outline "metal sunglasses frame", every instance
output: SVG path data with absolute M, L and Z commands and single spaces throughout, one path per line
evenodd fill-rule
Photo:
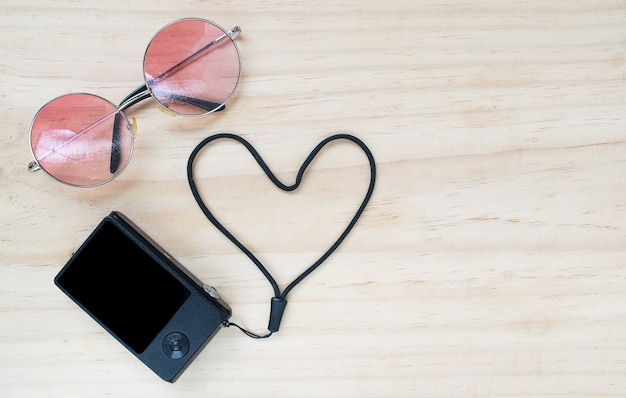
M 69 143 L 110 117 L 115 117 L 112 140 L 110 171 L 113 177 L 104 181 L 88 185 L 75 185 L 61 180 L 48 172 L 40 166 L 39 161 L 50 155 L 46 154 L 37 158 L 32 149 L 32 129 L 39 113 L 48 105 L 63 96 L 58 97 L 45 104 L 34 117 L 29 130 L 30 134 L 29 143 L 34 160 L 28 164 L 27 169 L 32 173 L 42 171 L 54 179 L 68 185 L 82 187 L 95 187 L 109 182 L 119 175 L 124 169 L 120 169 L 122 161 L 118 143 L 120 139 L 119 121 L 121 117 L 126 121 L 128 129 L 132 132 L 131 145 L 129 160 L 132 156 L 137 130 L 135 118 L 131 123 L 123 111 L 145 100 L 152 98 L 161 106 L 166 113 L 184 116 L 202 116 L 224 110 L 227 102 L 232 98 L 238 86 L 241 75 L 241 56 L 235 40 L 241 33 L 241 28 L 236 26 L 227 31 L 217 24 L 208 20 L 197 18 L 187 18 L 174 21 L 159 30 L 150 42 L 164 29 L 174 24 L 188 20 L 196 20 L 212 24 L 225 33 L 181 61 L 159 76 L 153 78 L 148 82 L 146 74 L 144 72 L 145 83 L 134 90 L 121 101 L 113 113 L 85 128 L 61 145 Z M 205 113 L 194 115 L 189 115 L 178 113 L 161 105 L 154 92 L 149 87 L 149 83 L 164 79 L 195 60 L 227 39 L 232 40 L 239 58 L 239 75 L 231 93 L 221 104 L 171 93 L 158 92 L 159 97 L 169 97 L 181 102 L 187 103 L 206 111 Z M 101 99 L 110 102 L 104 98 L 96 96 Z M 82 93 L 88 95 L 93 94 Z

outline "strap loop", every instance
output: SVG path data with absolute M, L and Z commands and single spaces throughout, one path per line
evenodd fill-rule
M 283 314 L 287 304 L 286 298 L 290 291 L 315 270 L 337 249 L 349 234 L 364 211 L 373 193 L 376 177 L 376 165 L 373 155 L 365 143 L 356 137 L 346 134 L 339 134 L 328 137 L 319 143 L 308 156 L 298 171 L 295 183 L 291 185 L 286 185 L 279 180 L 270 169 L 253 146 L 241 136 L 227 133 L 221 133 L 206 138 L 197 145 L 190 155 L 187 166 L 187 177 L 191 191 L 200 208 L 211 223 L 246 255 L 256 266 L 266 278 L 274 290 L 274 296 L 271 302 L 271 313 L 268 328 L 270 334 L 262 335 L 257 335 L 242 328 L 234 323 L 226 322 L 223 327 L 235 326 L 247 335 L 254 338 L 266 338 L 278 331 Z M 281 292 L 277 282 L 256 256 L 221 224 L 208 208 L 201 197 L 193 177 L 193 165 L 198 154 L 207 144 L 220 139 L 229 139 L 241 143 L 250 153 L 270 180 L 281 190 L 289 192 L 296 190 L 300 185 L 308 167 L 320 151 L 329 143 L 338 140 L 347 140 L 359 146 L 367 156 L 370 166 L 370 180 L 367 192 L 359 208 L 341 235 L 324 254 L 293 281 Z

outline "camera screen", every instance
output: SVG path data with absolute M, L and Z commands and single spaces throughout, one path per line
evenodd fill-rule
M 128 346 L 139 354 L 143 352 L 186 300 L 190 293 L 181 283 L 112 222 L 106 221 L 100 225 L 97 231 L 70 262 L 56 281 L 59 286 L 88 312 Z

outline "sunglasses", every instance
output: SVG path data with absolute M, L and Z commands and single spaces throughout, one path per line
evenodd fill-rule
M 125 169 L 132 155 L 137 126 L 135 120 L 130 121 L 124 112 L 127 108 L 152 97 L 168 114 L 189 116 L 197 116 L 223 110 L 238 85 L 241 73 L 241 61 L 239 51 L 234 41 L 241 31 L 238 26 L 228 31 L 209 21 L 201 19 L 183 19 L 169 24 L 160 30 L 149 43 L 145 53 L 143 65 L 145 83 L 131 93 L 117 105 L 97 95 L 82 93 L 67 94 L 54 99 L 42 107 L 33 119 L 30 129 L 30 146 L 34 160 L 27 167 L 32 172 L 41 170 L 55 179 L 70 186 L 89 187 L 101 185 L 114 179 Z

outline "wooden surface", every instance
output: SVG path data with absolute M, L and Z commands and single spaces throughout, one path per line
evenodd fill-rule
M 5 0 L 0 2 L 0 391 L 1 397 L 227 397 L 626 396 L 626 386 L 626 3 L 622 1 L 385 1 L 68 1 Z M 349 239 L 323 267 L 292 292 L 280 332 L 267 341 L 252 341 L 232 328 L 219 333 L 175 385 L 162 382 L 64 296 L 53 284 L 54 276 L 104 215 L 115 209 L 124 212 L 199 278 L 216 286 L 234 310 L 233 320 L 259 332 L 265 330 L 272 291 L 253 265 L 203 217 L 188 189 L 184 169 L 191 150 L 202 138 L 218 132 L 233 132 L 248 138 L 282 179 L 289 182 L 310 150 L 325 137 L 340 132 L 357 135 L 371 147 L 378 164 L 378 181 L 372 202 Z M 200 118 L 172 118 L 148 105 L 128 111 L 138 121 L 139 133 L 131 165 L 117 180 L 99 188 L 76 190 L 40 174 L 29 175 L 29 124 L 39 108 L 50 99 L 69 92 L 93 92 L 117 102 L 142 82 L 142 60 L 146 44 L 164 24 L 187 16 L 208 18 L 226 27 L 240 25 L 243 72 L 240 88 L 225 112 Z M 302 190 L 290 196 L 276 190 L 240 147 L 225 142 L 210 149 L 199 162 L 204 195 L 220 218 L 257 253 L 283 286 L 330 244 L 356 207 L 368 184 L 367 160 L 353 145 L 338 142 L 316 160 Z

